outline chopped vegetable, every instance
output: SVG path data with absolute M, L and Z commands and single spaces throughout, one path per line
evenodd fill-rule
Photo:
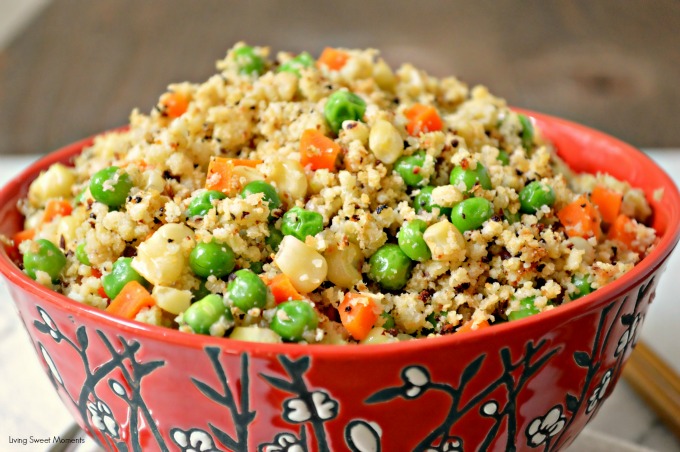
M 56 199 L 48 200 L 43 216 L 43 223 L 47 223 L 51 222 L 54 218 L 59 217 L 64 217 L 71 214 L 72 210 L 73 210 L 71 205 L 68 201 Z
M 591 200 L 593 204 L 597 206 L 599 212 L 603 222 L 610 224 L 614 223 L 618 216 L 619 215 L 622 203 L 623 195 L 613 190 L 600 185 L 594 187 L 591 196 Z
M 477 164 L 474 170 L 468 168 L 466 169 L 460 166 L 454 167 L 450 174 L 449 178 L 450 184 L 458 188 L 462 182 L 465 187 L 465 193 L 469 193 L 476 184 L 479 184 L 484 190 L 490 190 L 492 186 L 488 170 L 480 163 Z
M 238 177 L 235 177 L 234 168 L 240 166 L 254 168 L 261 164 L 262 160 L 250 160 L 215 157 L 210 161 L 206 179 L 205 188 L 208 190 L 215 190 L 230 195 L 237 193 L 241 188 L 241 184 Z
M 565 231 L 568 237 L 584 237 L 582 238 L 599 237 L 601 234 L 601 219 L 599 213 L 591 202 L 587 199 L 585 195 L 580 195 L 576 200 L 562 208 L 557 214 L 560 221 L 565 226 Z
M 451 217 L 451 221 L 458 229 L 462 233 L 468 230 L 478 229 L 489 219 L 493 216 L 494 212 L 492 203 L 484 198 L 474 197 L 476 198 L 469 198 L 455 205 L 452 210 Z
M 322 52 L 317 61 L 318 67 L 325 66 L 329 69 L 337 71 L 343 68 L 349 58 L 349 53 L 337 49 L 326 47 Z
M 217 322 L 223 317 L 229 322 L 233 322 L 233 316 L 225 304 L 222 296 L 215 294 L 210 294 L 191 305 L 183 314 L 183 321 L 192 328 L 195 333 L 209 335 L 211 326 Z
M 294 74 L 298 77 L 301 77 L 300 70 L 302 69 L 312 67 L 314 66 L 314 60 L 312 56 L 307 52 L 303 52 L 298 55 L 284 63 L 279 66 L 276 72 L 290 72 Z
M 326 169 L 334 171 L 336 167 L 336 160 L 341 150 L 341 146 L 315 129 L 307 129 L 302 134 L 300 142 L 300 162 L 304 167 L 308 167 L 313 170 Z
M 31 240 L 35 237 L 36 231 L 35 229 L 28 229 L 17 232 L 11 237 L 15 247 L 18 248 L 22 242 L 27 240 Z
M 437 131 L 442 130 L 443 124 L 438 112 L 434 107 L 421 104 L 415 104 L 403 112 L 408 121 L 406 127 L 409 134 L 413 136 L 417 136 L 422 133 Z
M 416 151 L 414 154 L 400 157 L 394 164 L 393 171 L 400 175 L 402 179 L 407 186 L 412 186 L 425 185 L 424 178 L 422 174 L 422 167 L 425 163 L 426 157 L 426 153 L 423 151 Z
M 199 242 L 190 253 L 189 263 L 192 270 L 196 275 L 206 278 L 212 275 L 218 278 L 228 275 L 233 269 L 235 265 L 235 256 L 231 248 L 226 244 L 217 242 L 214 240 L 210 242 Z
M 277 304 L 279 304 L 289 300 L 298 300 L 303 298 L 301 294 L 296 290 L 288 276 L 284 274 L 278 274 L 268 282 L 268 286 L 272 293 Z
M 636 241 L 636 232 L 637 224 L 635 220 L 623 214 L 619 214 L 610 227 L 607 236 L 608 239 L 617 241 L 625 245 L 629 249 L 638 253 L 644 252 L 644 246 Z
M 539 308 L 534 305 L 535 297 L 534 296 L 525 298 L 520 301 L 520 307 L 519 309 L 508 314 L 508 320 L 513 321 L 521 319 L 536 314 L 540 312 Z
M 456 333 L 464 333 L 478 331 L 487 327 L 491 326 L 487 320 L 483 321 L 477 324 L 474 329 L 475 322 L 471 320 L 468 320 L 456 330 Z
M 170 118 L 176 118 L 181 116 L 188 110 L 189 100 L 186 95 L 176 92 L 169 92 L 161 96 L 160 102 L 162 106 L 161 111 Z
M 369 297 L 359 293 L 348 292 L 339 306 L 338 310 L 342 324 L 352 336 L 357 340 L 363 340 L 369 333 L 375 324 L 379 316 L 380 307 Z
M 134 319 L 139 312 L 144 308 L 150 308 L 156 304 L 154 299 L 148 291 L 136 279 L 128 282 L 112 301 L 106 309 L 108 313 L 120 316 L 129 319 Z

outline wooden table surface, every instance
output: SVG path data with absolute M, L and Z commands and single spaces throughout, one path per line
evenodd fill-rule
M 680 145 L 677 115 L 680 102 L 680 1 L 672 0 L 527 1 L 523 0 L 438 1 L 346 0 L 339 2 L 250 0 L 246 2 L 162 0 L 119 0 L 115 1 L 59 0 L 50 3 L 0 54 L 0 154 L 44 153 L 77 139 L 124 123 L 133 106 L 148 112 L 169 82 L 187 80 L 200 82 L 213 72 L 215 62 L 238 40 L 270 46 L 275 50 L 308 51 L 317 55 L 324 46 L 377 47 L 393 66 L 410 61 L 439 76 L 455 74 L 468 83 L 484 83 L 513 104 L 570 118 L 603 130 L 641 147 L 668 147 Z

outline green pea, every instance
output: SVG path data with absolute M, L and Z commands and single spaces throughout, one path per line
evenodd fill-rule
M 413 262 L 400 248 L 398 244 L 386 244 L 377 250 L 371 257 L 369 261 L 370 266 L 369 277 L 380 285 L 383 289 L 390 290 L 400 290 L 405 286 L 411 275 Z
M 541 311 L 534 304 L 535 296 L 525 298 L 520 301 L 520 309 L 516 311 L 511 312 L 508 316 L 508 320 L 511 321 L 518 320 L 538 313 Z
M 261 274 L 263 271 L 263 265 L 265 265 L 261 262 L 250 262 L 250 264 L 249 269 L 256 274 Z
M 399 248 L 411 259 L 420 262 L 422 262 L 431 258 L 431 252 L 423 237 L 424 232 L 427 228 L 427 223 L 419 219 L 414 219 L 402 225 L 397 235 Z
M 309 303 L 299 300 L 293 300 L 284 302 L 277 306 L 276 311 L 271 321 L 270 328 L 280 336 L 284 341 L 291 342 L 297 342 L 303 340 L 303 336 L 305 332 L 314 330 L 318 325 L 318 316 L 315 310 Z
M 84 202 L 85 200 L 85 195 L 87 191 L 87 187 L 86 187 L 82 189 L 74 199 L 73 202 L 73 206 L 78 205 Z
M 454 206 L 451 215 L 451 222 L 458 228 L 460 232 L 477 229 L 481 227 L 485 221 L 492 217 L 494 213 L 493 204 L 484 198 L 474 197 L 465 200 L 459 203 Z
M 226 244 L 221 244 L 214 241 L 209 242 L 199 242 L 191 252 L 189 261 L 192 271 L 197 275 L 206 278 L 212 275 L 218 278 L 228 275 L 233 269 L 235 265 L 235 258 L 232 249 Z
M 531 214 L 535 213 L 545 205 L 551 208 L 556 199 L 554 191 L 550 186 L 537 181 L 533 181 L 524 187 L 519 194 L 521 212 Z
M 226 198 L 225 194 L 219 191 L 211 190 L 202 193 L 192 199 L 186 212 L 188 218 L 192 218 L 206 215 L 210 210 L 214 208 L 213 201 L 216 200 L 221 200 Z
M 574 300 L 591 293 L 594 290 L 588 280 L 588 275 L 574 275 L 572 278 L 572 283 L 576 286 L 576 290 L 570 295 L 570 299 Z
M 357 95 L 348 91 L 337 91 L 332 94 L 328 98 L 324 108 L 324 115 L 331 129 L 337 134 L 342 127 L 343 122 L 349 120 L 358 121 L 362 120 L 366 107 L 365 101 Z
M 106 294 L 110 299 L 114 299 L 128 282 L 132 281 L 136 281 L 145 286 L 149 283 L 131 266 L 132 262 L 132 258 L 122 257 L 114 262 L 111 273 L 104 275 L 101 279 L 102 285 Z
M 208 295 L 212 294 L 212 293 L 206 286 L 206 280 L 202 279 L 201 278 L 198 289 L 192 289 L 192 293 L 194 301 L 195 300 L 200 300 Z
M 264 71 L 264 62 L 263 58 L 257 55 L 253 47 L 249 46 L 243 46 L 234 50 L 234 54 L 235 60 L 239 68 L 239 73 L 247 75 L 261 75 Z
M 304 242 L 307 236 L 314 236 L 323 230 L 323 216 L 316 212 L 306 210 L 299 207 L 294 207 L 284 214 L 281 229 L 282 235 L 291 235 Z
M 125 204 L 128 195 L 133 185 L 129 175 L 117 166 L 112 166 L 101 170 L 93 175 L 89 186 L 91 194 L 95 200 L 111 207 L 116 208 Z
M 283 239 L 283 233 L 279 230 L 272 226 L 269 226 L 269 236 L 265 238 L 265 242 L 275 253 L 278 249 L 280 244 Z
M 184 312 L 183 317 L 184 322 L 191 327 L 195 333 L 207 335 L 210 334 L 210 327 L 217 322 L 224 316 L 229 321 L 233 321 L 233 317 L 230 311 L 225 304 L 221 295 L 211 294 L 194 303 Z
M 314 66 L 315 62 L 314 58 L 307 52 L 303 52 L 279 66 L 276 72 L 291 72 L 300 78 L 300 69 L 312 67 Z
M 519 114 L 518 117 L 522 127 L 521 138 L 523 147 L 528 150 L 531 150 L 533 146 L 534 136 L 534 128 L 532 123 L 530 119 L 526 116 L 522 114 Z
M 38 239 L 31 244 L 30 248 L 23 256 L 23 261 L 24 269 L 28 276 L 36 281 L 37 277 L 37 272 L 40 271 L 47 273 L 54 283 L 59 282 L 60 273 L 66 265 L 66 258 L 63 252 L 57 246 L 47 239 Z
M 418 186 L 424 179 L 421 173 L 426 159 L 426 153 L 423 151 L 416 151 L 415 153 L 409 156 L 402 156 L 394 164 L 393 170 L 400 175 L 407 186 Z
M 492 187 L 490 178 L 487 169 L 481 164 L 479 162 L 474 170 L 468 169 L 464 169 L 460 166 L 455 166 L 450 175 L 450 184 L 458 187 L 462 181 L 466 188 L 465 192 L 467 193 L 478 183 L 483 189 L 490 190 Z
M 503 209 L 503 212 L 505 220 L 507 220 L 509 224 L 513 224 L 518 222 L 521 221 L 521 215 L 519 211 L 513 213 L 508 209 Z
M 508 166 L 510 162 L 509 155 L 508 151 L 503 150 L 499 150 L 499 153 L 496 160 L 500 161 L 503 166 Z
M 281 202 L 275 188 L 269 183 L 262 181 L 252 181 L 243 188 L 240 194 L 241 198 L 245 198 L 252 194 L 257 194 L 261 193 L 264 194 L 263 199 L 268 206 L 270 213 L 270 217 L 272 216 L 272 212 L 281 206 Z
M 85 249 L 85 244 L 84 242 L 79 244 L 76 248 L 75 253 L 76 259 L 82 264 L 89 266 L 91 265 L 89 258 Z
M 395 322 L 393 316 L 386 312 L 382 312 L 381 317 L 383 321 L 382 328 L 386 329 L 387 330 L 391 329 L 395 327 Z
M 418 214 L 420 211 L 432 212 L 433 208 L 438 208 L 440 215 L 450 216 L 452 208 L 448 207 L 442 207 L 434 203 L 432 198 L 432 194 L 435 187 L 433 186 L 425 186 L 421 188 L 419 193 L 415 196 L 414 201 L 414 208 Z
M 253 308 L 261 308 L 265 306 L 267 298 L 267 289 L 264 283 L 253 271 L 246 269 L 242 269 L 233 274 L 227 287 L 227 294 L 234 306 L 238 307 L 241 311 L 246 312 Z

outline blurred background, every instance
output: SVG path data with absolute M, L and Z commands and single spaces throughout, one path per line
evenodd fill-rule
M 169 82 L 186 80 L 200 82 L 214 72 L 214 64 L 238 39 L 279 50 L 320 52 L 324 46 L 379 48 L 392 67 L 409 61 L 440 77 L 453 74 L 470 84 L 483 83 L 515 105 L 569 118 L 593 126 L 641 147 L 678 146 L 680 137 L 676 116 L 680 99 L 680 1 L 672 0 L 527 1 L 523 0 L 477 1 L 445 1 L 345 0 L 341 2 L 303 1 L 144 0 L 91 1 L 85 0 L 1 0 L 0 11 L 0 154 L 44 153 L 82 137 L 125 123 L 133 106 L 148 112 Z

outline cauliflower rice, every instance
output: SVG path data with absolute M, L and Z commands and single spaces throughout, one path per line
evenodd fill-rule
M 642 191 L 604 174 L 574 174 L 563 164 L 529 119 L 510 110 L 505 102 L 481 86 L 470 87 L 453 77 L 438 79 L 407 63 L 393 71 L 375 50 L 327 49 L 317 62 L 285 52 L 270 57 L 268 48 L 237 44 L 217 65 L 218 73 L 201 84 L 171 84 L 148 115 L 133 110 L 128 130 L 101 135 L 75 159 L 74 167 L 55 164 L 32 183 L 27 198 L 20 203 L 28 239 L 13 239 L 26 263 L 40 238 L 51 241 L 66 257 L 56 279 L 40 268 L 31 275 L 40 283 L 79 302 L 105 310 L 112 302 L 101 284 L 119 258 L 131 258 L 132 268 L 142 276 L 148 303 L 128 316 L 142 322 L 196 333 L 183 314 L 205 294 L 218 294 L 224 310 L 203 334 L 269 342 L 285 341 L 319 343 L 387 342 L 468 331 L 555 308 L 584 294 L 575 282 L 579 278 L 593 291 L 619 278 L 644 257 L 656 243 L 655 231 L 644 224 L 652 213 Z M 191 267 L 191 254 L 198 243 L 214 242 L 233 251 L 233 271 L 253 269 L 268 288 L 262 302 L 245 309 L 233 301 L 228 288 L 233 275 L 200 277 Z M 404 281 L 395 281 L 371 266 L 371 257 L 387 246 L 402 259 L 398 237 L 406 222 L 423 221 L 426 260 L 406 259 Z M 282 275 L 315 317 L 297 336 L 283 334 L 272 324 L 291 322 L 291 312 L 279 308 L 286 294 L 272 285 Z M 283 215 L 295 208 L 320 214 L 323 229 L 300 239 L 288 233 L 279 246 L 269 236 L 285 229 Z M 366 105 L 359 118 L 343 120 L 336 134 L 326 107 L 331 95 L 339 91 L 354 93 Z M 470 198 L 484 198 L 493 209 L 481 225 L 460 231 L 448 212 Z M 93 174 L 110 167 L 120 168 L 99 189 L 112 194 L 125 173 L 131 184 L 121 206 L 109 206 L 91 192 Z M 533 181 L 553 195 L 553 202 L 523 210 L 519 193 Z M 206 213 L 190 216 L 191 202 L 206 194 L 206 187 L 217 187 L 224 197 L 210 200 Z M 252 181 L 264 181 L 274 188 L 281 204 L 275 208 L 262 193 L 240 193 Z M 449 179 L 456 166 L 470 172 L 487 170 L 490 186 L 478 177 L 472 186 Z M 563 224 L 569 207 L 581 203 L 593 216 L 590 223 Z M 613 195 L 617 227 L 609 209 L 591 195 L 597 189 Z M 335 145 L 300 145 L 305 131 L 314 131 Z M 419 163 L 407 174 L 394 170 L 405 157 L 420 155 Z M 431 193 L 431 213 L 413 201 L 427 185 Z M 63 210 L 46 214 L 55 198 L 69 205 Z M 418 107 L 431 115 L 419 122 Z M 346 105 L 335 112 L 342 121 Z M 230 169 L 220 172 L 220 162 Z

